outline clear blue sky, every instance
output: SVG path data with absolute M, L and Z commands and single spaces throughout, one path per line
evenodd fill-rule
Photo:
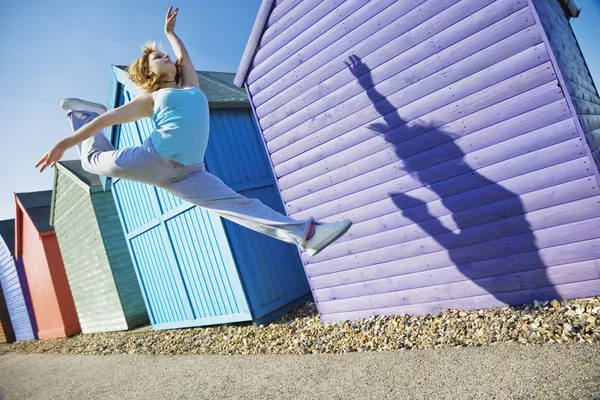
M 23 192 L 52 189 L 53 169 L 40 174 L 33 167 L 37 160 L 60 138 L 71 132 L 63 111 L 59 106 L 60 100 L 66 97 L 79 97 L 103 103 L 108 100 L 109 80 L 109 68 L 111 64 L 128 64 L 137 57 L 142 44 L 147 40 L 163 41 L 166 49 L 173 55 L 163 33 L 164 17 L 169 4 L 180 8 L 177 24 L 177 32 L 184 41 L 198 70 L 235 72 L 237 68 L 260 4 L 260 0 L 185 0 L 172 3 L 160 0 L 103 0 L 99 1 L 65 0 L 0 1 L 0 31 L 2 54 L 0 66 L 0 120 L 2 124 L 0 136 L 0 220 L 14 218 L 13 192 Z M 596 0 L 576 0 L 577 4 L 583 9 L 580 18 L 573 21 L 573 26 L 595 80 L 600 83 L 600 54 L 594 40 L 600 15 L 600 3 Z M 77 158 L 76 150 L 71 149 L 65 155 L 65 159 Z

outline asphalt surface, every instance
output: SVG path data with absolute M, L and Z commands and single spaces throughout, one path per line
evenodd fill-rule
M 503 344 L 489 347 L 327 355 L 204 356 L 153 356 L 131 355 L 94 356 L 74 355 L 27 355 L 9 354 L 0 356 L 0 399 L 282 399 L 570 399 L 600 399 L 600 344 L 526 346 L 514 344 Z

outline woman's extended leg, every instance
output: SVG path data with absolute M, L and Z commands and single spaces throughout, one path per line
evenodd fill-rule
M 217 177 L 207 172 L 203 163 L 189 166 L 175 166 L 157 154 L 150 140 L 146 140 L 141 146 L 116 150 L 105 136 L 99 132 L 82 143 L 80 149 L 83 168 L 90 173 L 140 182 L 159 187 L 184 200 L 209 210 L 223 217 L 248 228 L 286 242 L 295 244 L 306 250 L 311 255 L 315 255 L 344 234 L 351 227 L 351 222 L 347 220 L 333 223 L 314 222 L 312 218 L 305 220 L 295 220 L 270 208 L 257 199 L 247 198 L 235 192 Z M 74 131 L 99 115 L 89 110 L 76 110 L 72 108 L 62 107 L 71 110 L 68 115 Z M 310 231 L 312 236 L 307 237 Z
M 235 192 L 217 177 L 206 171 L 203 166 L 199 165 L 192 168 L 178 167 L 190 171 L 181 175 L 181 179 L 169 184 L 161 186 L 166 191 L 186 201 L 212 211 L 221 216 L 248 228 L 268 235 L 277 239 L 303 246 L 312 221 L 312 219 L 304 220 L 295 220 L 275 211 L 257 199 L 247 198 Z

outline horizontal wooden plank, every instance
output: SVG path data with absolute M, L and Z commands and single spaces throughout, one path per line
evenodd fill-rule
M 471 310 L 486 308 L 502 307 L 506 304 L 490 294 L 486 294 L 472 298 L 454 299 L 446 301 L 435 301 L 413 305 L 383 308 L 378 308 L 340 313 L 321 313 L 321 321 L 325 323 L 364 318 L 377 315 L 397 315 L 402 314 L 419 315 L 433 313 L 450 309 Z M 590 280 L 532 289 L 522 290 L 503 294 L 503 298 L 513 304 L 524 304 L 531 303 L 535 300 L 548 299 L 558 291 L 560 297 L 565 299 L 598 296 L 600 285 L 600 280 Z
M 263 76 L 256 74 L 256 81 L 249 85 L 248 89 L 253 98 L 253 104 L 258 107 L 275 94 L 283 90 L 298 81 L 285 72 L 292 65 L 286 65 L 274 72 L 266 69 L 262 70 Z M 388 9 L 387 18 L 382 14 L 378 15 L 376 18 L 380 24 L 380 28 L 383 32 L 380 36 L 390 32 L 389 26 L 391 22 L 409 14 L 419 6 L 427 7 L 427 0 L 409 0 L 400 5 L 395 5 Z M 346 35 L 338 35 L 339 42 L 332 45 L 329 50 L 334 49 L 338 46 L 342 46 L 346 48 L 355 45 L 359 45 L 368 37 L 362 36 L 361 30 L 353 29 Z M 305 60 L 301 65 L 295 66 L 294 70 L 295 74 L 300 74 L 300 77 L 304 77 L 311 72 L 327 61 L 313 57 Z M 317 36 L 323 31 L 318 27 L 305 29 L 304 33 L 304 37 Z M 451 5 L 457 2 L 457 0 L 440 0 L 446 5 Z M 370 22 L 363 27 L 371 32 Z M 403 33 L 409 30 L 411 26 L 407 26 L 400 32 Z M 293 25 L 303 24 L 303 20 L 299 20 Z M 287 56 L 294 56 L 294 52 L 289 52 Z M 388 41 L 391 40 L 397 36 L 388 37 Z M 332 52 L 339 54 L 340 50 Z M 341 69 L 338 65 L 337 70 Z
M 596 92 L 592 92 L 581 87 L 570 81 L 565 78 L 565 83 L 567 87 L 568 91 L 572 97 L 578 98 L 595 103 L 596 104 L 600 104 L 600 98 Z
M 395 200 L 399 207 L 404 206 L 401 201 L 401 193 L 405 193 L 423 186 L 434 186 L 433 190 L 442 198 L 516 176 L 524 174 L 556 164 L 585 156 L 580 137 L 567 141 L 499 162 L 489 165 L 484 164 L 485 160 L 481 160 L 482 168 L 478 168 L 476 172 L 458 159 L 448 161 L 426 169 L 415 171 L 416 175 L 404 175 L 398 179 L 392 180 L 359 192 L 349 196 L 321 204 L 316 207 L 301 209 L 296 213 L 289 213 L 294 218 L 306 218 L 313 216 L 318 219 L 324 218 L 390 197 L 398 196 Z M 543 161 L 535 157 L 546 157 Z
M 463 227 L 458 222 L 458 229 L 452 231 L 441 225 L 436 218 L 416 225 L 410 225 L 379 235 L 379 240 L 357 246 L 356 252 L 333 259 L 329 258 L 314 264 L 322 267 L 337 263 L 346 265 L 352 263 L 358 266 L 402 260 L 443 251 L 448 251 L 451 257 L 459 264 L 461 258 L 455 254 L 463 254 L 462 248 L 469 247 L 475 253 L 479 252 L 478 243 L 483 248 L 488 248 L 487 243 L 518 235 L 522 236 L 523 244 L 535 247 L 535 240 L 533 232 L 557 226 L 565 225 L 590 218 L 600 217 L 599 197 L 595 196 L 573 202 L 546 208 L 473 226 Z M 521 202 L 516 197 L 514 201 Z M 529 238 L 523 236 L 529 234 Z
M 579 118 L 581 122 L 584 132 L 589 132 L 595 130 L 600 129 L 600 115 L 579 115 Z
M 598 169 L 599 168 L 600 170 L 600 148 L 598 148 L 592 151 L 592 157 Z
M 266 79 L 266 75 L 272 75 L 274 70 L 279 69 L 289 56 L 296 53 L 334 28 L 350 15 L 365 5 L 363 0 L 350 0 L 340 3 L 334 0 L 324 0 L 323 2 L 298 19 L 291 27 L 262 48 L 258 49 L 254 58 L 257 61 L 247 75 L 247 81 L 251 93 L 255 93 L 260 90 Z M 293 9 L 291 12 L 298 15 Z
M 396 289 L 394 284 L 400 277 L 376 284 L 367 288 L 354 285 L 331 289 L 327 292 L 336 291 L 330 296 L 321 296 L 321 290 L 315 291 L 315 298 L 318 302 L 320 311 L 324 313 L 356 311 L 361 309 L 394 307 L 406 305 L 480 296 L 489 293 L 502 300 L 502 293 L 568 283 L 600 279 L 600 262 L 596 260 L 588 260 L 570 264 L 563 264 L 551 267 L 546 267 L 538 261 L 525 270 L 475 279 L 465 279 L 464 274 L 461 280 L 452 282 L 420 287 L 412 289 Z M 455 275 L 460 279 L 460 266 L 455 271 Z M 375 290 L 370 293 L 369 289 Z
M 267 66 L 271 59 L 265 59 L 264 56 L 268 53 L 258 52 L 255 59 L 255 65 L 261 67 L 265 64 L 264 75 L 274 74 L 281 77 L 299 65 L 324 51 L 328 51 L 332 44 L 336 42 L 342 37 L 355 29 L 365 29 L 364 24 L 374 16 L 380 13 L 391 13 L 390 5 L 394 4 L 395 0 L 381 0 L 376 2 L 367 4 L 369 6 L 361 5 L 353 11 L 342 20 L 341 18 L 326 31 L 317 32 L 311 32 L 310 28 L 300 34 L 300 36 L 307 36 L 307 42 L 302 44 L 298 48 L 299 37 L 294 38 L 290 43 L 284 43 L 286 54 L 281 56 L 286 58 L 279 63 L 275 63 Z M 411 0 L 415 2 L 420 0 Z M 341 11 L 341 7 L 337 10 Z M 311 38 L 312 35 L 317 35 Z
M 305 3 L 311 3 L 311 1 L 295 0 L 285 0 L 283 1 L 275 1 L 272 9 L 269 14 L 267 21 L 266 21 L 263 34 L 259 43 L 259 47 L 263 46 L 275 36 L 283 31 L 290 23 L 290 19 L 293 22 L 297 20 L 297 16 L 289 13 L 299 5 L 303 5 Z M 305 8 L 301 10 L 300 14 L 303 15 L 313 7 Z M 315 0 L 319 2 L 323 0 Z
M 600 279 L 600 262 L 593 260 L 572 264 L 568 264 L 547 268 L 542 267 L 532 270 L 478 279 L 473 281 L 469 280 L 427 287 L 373 295 L 330 301 L 319 301 L 319 311 L 324 314 L 354 311 L 368 309 L 394 307 L 438 301 L 444 301 L 492 294 L 495 298 L 503 299 L 503 293 L 578 282 L 587 281 L 595 281 Z
M 398 78 L 397 75 L 402 72 L 406 74 L 416 70 L 416 65 L 433 56 L 444 60 L 449 54 L 448 49 L 452 48 L 460 53 L 453 56 L 466 58 L 465 52 L 472 54 L 531 25 L 532 21 L 530 13 L 526 10 L 513 14 L 501 21 L 502 29 L 492 20 L 489 26 L 484 25 L 487 21 L 467 25 L 467 30 L 457 29 L 464 21 L 458 23 L 427 41 L 419 44 L 376 68 L 370 66 L 369 61 L 362 61 L 363 64 L 352 67 L 357 70 L 353 72 L 349 70 L 344 74 L 340 74 L 346 83 L 342 86 L 335 82 L 322 82 L 318 84 L 320 98 L 316 101 L 307 101 L 304 95 L 293 102 L 298 105 L 296 110 L 284 111 L 289 117 L 269 124 L 270 115 L 260 119 L 265 138 L 270 141 L 300 126 L 309 133 L 323 128 L 320 119 L 337 120 L 409 85 L 420 78 L 412 76 L 406 81 Z M 352 103 L 340 110 L 339 105 L 343 103 L 352 98 Z M 377 93 L 364 93 L 373 85 Z M 339 88 L 332 92 L 328 92 L 331 85 Z M 464 47 L 462 53 L 457 47 Z M 285 110 L 289 104 L 280 107 Z M 380 49 L 371 55 L 384 50 Z
M 353 256 L 306 265 L 305 270 L 309 277 L 379 264 L 393 262 L 397 265 L 397 259 L 403 257 L 402 268 L 412 269 L 416 266 L 429 265 L 435 268 L 459 264 L 463 264 L 541 249 L 600 237 L 599 217 L 543 229 L 535 231 L 535 236 L 529 232 L 457 248 L 450 252 L 445 249 L 434 253 L 423 254 L 408 258 L 404 258 L 403 250 L 409 246 L 402 244 L 388 247 L 383 251 L 378 250 L 358 254 Z
M 574 67 L 573 62 L 566 63 L 561 60 L 556 60 L 560 68 L 564 78 L 570 81 L 575 83 L 578 87 L 582 87 L 585 91 L 594 92 L 594 86 L 588 71 L 574 71 L 573 69 Z
M 448 202 L 443 199 L 434 201 L 386 215 L 354 224 L 352 228 L 352 236 L 329 246 L 325 255 L 320 255 L 310 258 L 310 262 L 314 263 L 327 259 L 332 259 L 373 249 L 408 240 L 423 231 L 412 227 L 408 233 L 398 228 L 408 227 L 416 223 L 427 225 L 430 219 L 435 218 L 440 225 L 439 229 L 457 230 L 542 209 L 576 201 L 598 195 L 599 190 L 592 177 L 586 177 L 559 185 L 538 190 L 516 197 L 513 193 L 502 188 L 495 188 L 503 200 L 486 202 L 487 198 L 482 198 L 478 201 L 481 205 L 471 208 L 461 205 L 456 209 L 452 208 L 455 201 Z
M 573 101 L 577 114 L 582 115 L 600 115 L 600 103 L 595 103 L 582 99 L 577 98 L 573 98 Z
M 300 153 L 285 149 L 294 142 L 293 151 L 298 147 L 308 150 L 316 143 L 323 143 L 385 114 L 406 105 L 458 80 L 473 74 L 514 55 L 540 44 L 541 40 L 538 32 L 532 28 L 527 28 L 498 42 L 498 34 L 486 36 L 488 41 L 476 34 L 406 69 L 367 91 L 363 90 L 359 94 L 344 100 L 335 106 L 290 130 L 280 131 L 274 129 L 280 124 L 262 131 L 276 165 Z M 543 57 L 546 52 L 540 49 L 539 57 Z M 363 83 L 368 90 L 371 86 L 370 82 Z M 292 116 L 288 121 L 293 122 L 296 116 Z M 460 67 L 460 72 L 451 73 Z M 481 32 L 489 33 L 489 28 Z
M 5 296 L 9 296 L 10 291 L 11 291 L 16 288 L 20 288 L 20 280 L 16 272 L 8 274 L 4 274 L 1 278 L 2 278 L 2 286 L 5 293 L 4 294 Z
M 583 88 L 588 91 L 592 93 L 596 91 L 594 86 L 592 82 L 587 74 L 583 76 L 572 70 L 571 66 L 561 60 L 557 60 L 557 63 L 565 79 L 566 79 L 574 83 L 578 86 Z
M 593 151 L 599 148 L 600 146 L 600 129 L 596 129 L 585 134 L 587 141 L 591 151 Z
M 342 85 L 355 79 L 344 63 L 350 55 L 357 55 L 373 69 L 433 36 L 469 15 L 465 7 L 475 8 L 466 3 L 453 0 L 440 0 L 435 2 L 426 2 L 415 9 L 409 2 L 399 2 L 390 8 L 393 12 L 378 15 L 359 29 L 355 30 L 339 39 L 339 47 L 334 47 L 319 57 L 312 58 L 294 69 L 294 73 L 283 76 L 259 93 L 253 93 L 253 100 L 259 120 L 282 105 L 301 96 L 314 87 L 326 94 L 338 88 L 333 82 L 338 82 Z
M 519 102 L 520 96 L 507 103 L 513 112 L 517 115 L 478 130 L 456 130 L 444 139 L 438 132 L 452 132 L 450 129 L 439 128 L 428 133 L 425 129 L 419 129 L 420 125 L 414 128 L 424 132 L 412 138 L 413 134 L 405 129 L 398 129 L 397 138 L 383 141 L 378 138 L 366 141 L 360 148 L 351 148 L 330 159 L 332 163 L 321 165 L 329 171 L 325 174 L 318 175 L 282 191 L 282 198 L 288 202 L 340 183 L 351 177 L 360 175 L 396 161 L 400 152 L 404 158 L 417 157 L 434 157 L 451 149 L 459 148 L 465 153 L 471 153 L 500 142 L 543 127 L 545 122 L 568 113 L 565 103 L 557 103 L 535 108 L 531 111 L 518 113 L 523 107 Z M 576 127 L 572 118 L 547 126 L 553 137 L 561 132 L 566 135 Z M 494 108 L 490 108 L 488 114 L 493 114 Z M 526 98 L 532 99 L 527 93 Z M 501 103 L 497 107 L 504 107 Z M 397 165 L 402 167 L 402 162 Z
M 297 170 L 300 176 L 311 173 L 319 167 L 319 175 L 328 168 L 326 158 L 331 155 L 337 160 L 343 151 L 359 144 L 363 148 L 369 143 L 375 141 L 386 143 L 371 127 L 380 124 L 389 125 L 375 107 L 368 107 L 369 111 L 367 116 L 360 112 L 356 114 L 356 121 L 347 118 L 342 121 L 332 125 L 317 134 L 308 136 L 306 140 L 284 148 L 281 155 L 285 158 L 289 156 L 291 160 L 275 162 L 276 153 L 272 155 L 277 176 L 281 177 L 280 184 L 282 190 L 306 180 L 292 175 Z M 386 136 L 400 136 L 407 139 L 432 129 L 439 128 L 449 132 L 460 131 L 479 125 L 479 129 L 530 110 L 526 103 L 517 108 L 509 102 L 495 107 L 501 109 L 493 113 L 484 111 L 466 116 L 458 120 L 455 113 L 446 114 L 446 119 L 436 114 L 436 108 L 430 109 L 426 107 L 422 116 L 405 124 L 397 121 L 399 126 L 393 128 L 392 132 L 386 132 Z M 453 70 L 449 67 L 444 74 L 430 76 L 419 83 L 403 90 L 392 96 L 399 101 L 406 99 L 418 99 L 421 95 L 419 88 L 423 85 L 427 85 L 435 92 L 453 82 L 445 80 L 456 73 L 462 80 L 464 70 Z M 542 44 L 519 54 L 504 67 L 511 68 L 524 64 L 528 64 L 534 67 L 539 57 L 544 57 Z M 335 134 L 334 140 L 328 140 L 324 143 L 314 142 L 311 137 L 318 137 L 322 132 L 328 137 Z M 296 148 L 302 149 L 302 154 L 297 154 Z M 484 112 L 487 118 L 480 118 Z M 533 60 L 532 65 L 525 60 Z
M 365 189 L 376 185 L 432 166 L 459 157 L 474 168 L 500 161 L 498 153 L 489 155 L 492 148 L 500 149 L 519 144 L 519 147 L 512 148 L 514 154 L 539 148 L 546 141 L 547 131 L 551 132 L 547 145 L 553 144 L 575 137 L 575 126 L 569 115 L 567 108 L 557 102 L 542 109 L 535 115 L 543 118 L 531 119 L 520 116 L 504 123 L 500 127 L 494 126 L 466 135 L 459 131 L 455 134 L 439 129 L 431 130 L 412 139 L 397 143 L 386 136 L 385 140 L 390 143 L 388 151 L 375 153 L 322 176 L 320 181 L 310 180 L 310 184 L 302 183 L 299 189 L 295 188 L 282 192 L 282 196 L 288 207 L 289 212 L 294 213 Z M 563 97 L 553 81 L 546 85 L 511 99 L 513 107 L 524 101 L 531 107 L 542 106 L 558 100 Z M 548 125 L 560 120 L 565 121 L 560 129 L 540 128 L 541 124 Z M 469 106 L 453 108 L 456 112 L 463 109 L 467 114 Z M 494 95 L 487 97 L 492 105 L 496 99 Z M 530 136 L 535 136 L 539 142 L 531 140 Z M 533 135 L 520 136 L 530 132 Z
M 463 4 L 451 8 L 446 12 L 442 11 L 446 18 L 441 22 L 436 21 L 444 15 L 433 18 L 411 31 L 409 43 L 406 37 L 399 37 L 377 49 L 363 60 L 370 68 L 372 82 L 376 84 L 441 50 L 454 44 L 488 26 L 508 16 L 515 11 L 515 1 L 501 0 L 478 11 L 467 7 Z M 277 93 L 263 105 L 256 109 L 262 129 L 266 129 L 299 111 L 310 116 L 319 114 L 330 107 L 326 103 L 338 99 L 348 98 L 357 90 L 363 90 L 349 69 L 342 69 L 326 79 L 314 80 L 309 76 L 305 77 L 301 83 L 306 90 L 294 98 L 287 99 L 285 93 Z M 388 24 L 387 20 L 379 21 L 380 18 L 390 19 L 393 14 L 386 11 L 362 25 L 360 29 L 361 37 L 353 37 L 346 47 L 377 34 L 381 31 L 381 27 Z M 328 49 L 326 54 L 321 54 L 319 58 L 338 58 L 340 53 L 344 53 L 346 49 L 337 47 Z M 505 20 L 506 30 L 511 30 L 511 17 Z M 402 5 L 398 2 L 388 10 Z M 394 62 L 384 62 L 394 56 Z M 266 113 L 266 109 L 273 109 L 271 113 Z M 347 58 L 338 63 L 348 62 Z M 394 49 L 395 53 L 386 50 Z M 443 26 L 449 27 L 442 31 Z M 317 74 L 318 70 L 310 74 Z
M 335 289 L 341 286 L 350 285 L 376 287 L 377 283 L 389 279 L 402 279 L 403 288 L 414 288 L 462 280 L 467 276 L 473 279 L 493 275 L 496 268 L 509 272 L 514 271 L 525 270 L 532 265 L 539 265 L 540 262 L 547 267 L 598 259 L 600 250 L 600 239 L 592 239 L 558 246 L 537 249 L 532 251 L 502 256 L 461 265 L 461 269 L 464 273 L 458 270 L 454 264 L 437 267 L 426 264 L 414 264 L 410 267 L 404 267 L 402 261 L 398 261 L 342 271 L 330 274 L 320 275 L 309 278 L 310 283 L 313 290 L 323 290 L 323 295 L 330 293 L 324 289 Z
M 598 213 L 598 197 L 594 196 L 570 203 L 565 203 L 524 213 L 518 199 L 513 200 L 521 210 L 521 214 L 477 225 L 465 226 L 460 225 L 452 235 L 447 228 L 442 228 L 432 231 L 435 227 L 435 221 L 424 222 L 417 226 L 406 226 L 402 229 L 383 232 L 374 236 L 369 244 L 366 237 L 365 240 L 354 242 L 351 250 L 345 253 L 333 254 L 328 260 L 338 256 L 340 262 L 344 262 L 346 255 L 356 255 L 366 251 L 371 251 L 396 244 L 413 242 L 414 246 L 423 246 L 418 250 L 406 250 L 396 262 L 401 265 L 403 258 L 413 256 L 414 251 L 425 252 L 446 249 L 450 251 L 456 246 L 460 246 L 476 242 L 481 242 L 519 233 L 544 229 L 552 225 L 559 225 L 582 219 L 581 215 L 585 211 L 577 211 L 568 209 L 580 206 L 591 211 L 590 217 Z M 552 212 L 563 212 L 564 209 L 567 215 L 553 218 Z M 364 273 L 370 270 L 359 269 L 356 273 L 364 277 Z M 436 248 L 432 250 L 427 248 L 428 243 L 434 243 Z M 428 265 L 428 270 L 436 267 Z M 594 188 L 595 195 L 599 189 Z M 460 218 L 456 214 L 455 219 Z M 314 262 L 324 261 L 321 259 Z M 487 229 L 496 231 L 492 232 Z M 325 280 L 329 279 L 325 276 Z

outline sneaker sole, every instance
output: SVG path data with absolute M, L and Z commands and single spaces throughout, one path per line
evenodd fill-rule
M 333 235 L 322 242 L 322 244 L 318 250 L 307 250 L 307 252 L 311 257 L 316 255 L 318 254 L 332 243 L 338 239 L 342 236 L 349 230 L 353 223 L 349 222 L 347 226 L 345 226 L 339 231 Z
M 95 112 L 99 114 L 107 112 L 107 110 L 105 106 L 101 104 L 88 101 L 76 98 L 67 98 L 61 101 L 61 108 L 67 111 L 78 111 L 75 109 L 68 108 L 68 103 L 81 104 L 83 107 L 77 110 L 86 111 L 90 111 Z M 96 112 L 98 111 L 103 111 L 100 113 Z

